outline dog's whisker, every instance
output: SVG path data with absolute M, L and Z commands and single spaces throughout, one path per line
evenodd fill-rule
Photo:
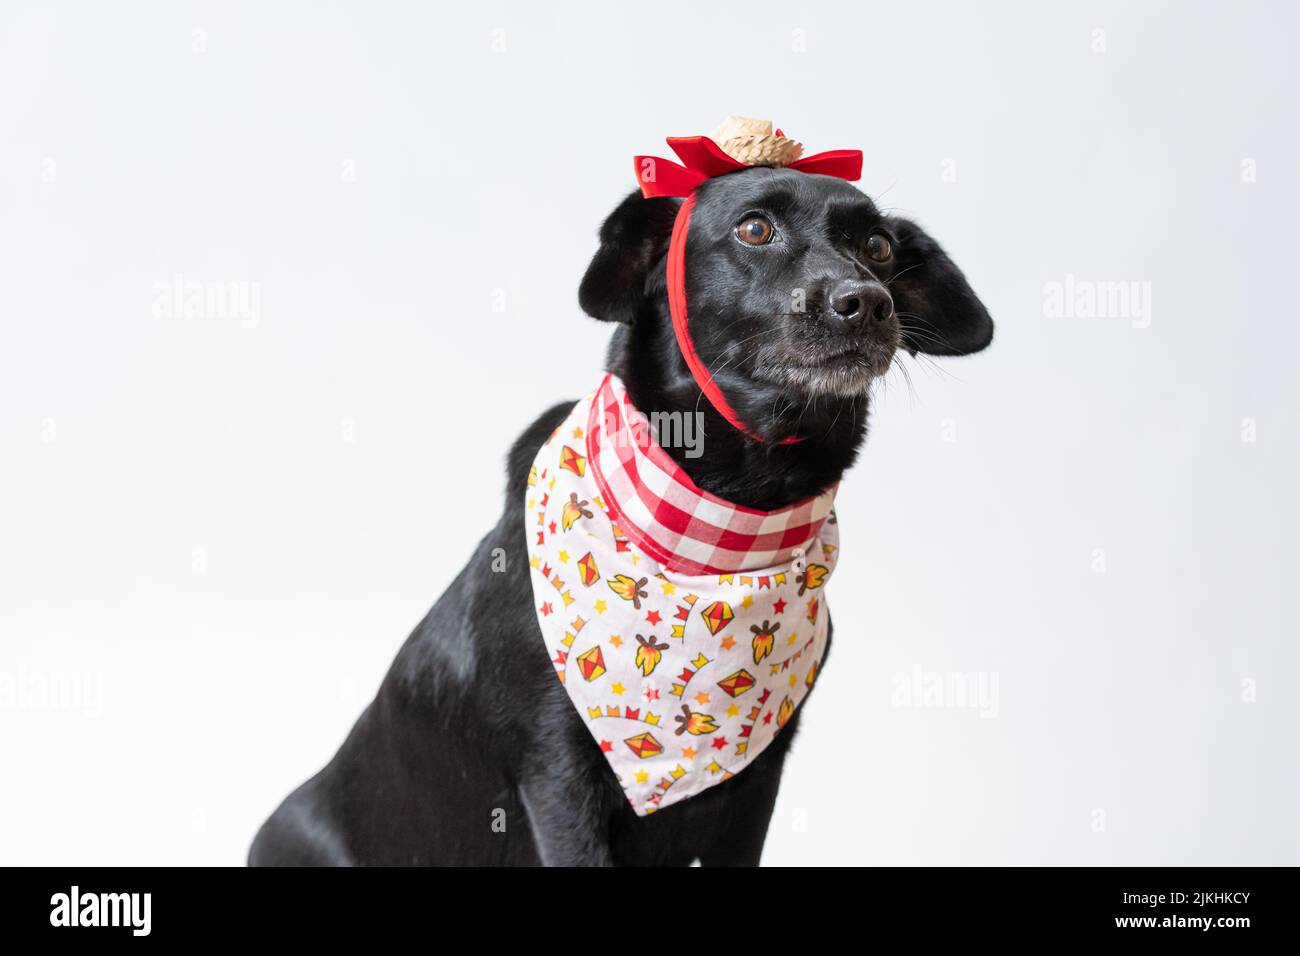
M 917 263 L 901 270 L 892 276 L 883 283 L 887 288 L 900 277 L 908 272 L 920 267 L 923 263 Z
M 927 331 L 913 327 L 902 325 L 899 332 L 920 342 L 926 343 L 937 346 L 947 346 L 948 343 L 941 337 Z

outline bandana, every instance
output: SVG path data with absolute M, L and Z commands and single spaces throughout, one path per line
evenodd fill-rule
M 828 613 L 822 591 L 837 558 L 838 533 L 832 508 L 836 488 L 778 511 L 763 512 L 729 503 L 700 489 L 655 440 L 646 417 L 633 406 L 620 380 L 608 374 L 594 393 L 581 400 L 539 450 L 529 474 L 525 501 L 533 594 L 542 635 L 558 677 L 639 816 L 685 799 L 735 775 L 768 746 L 813 686 L 826 645 Z

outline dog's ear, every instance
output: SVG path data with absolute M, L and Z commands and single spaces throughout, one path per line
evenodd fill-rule
M 917 351 L 935 355 L 964 355 L 982 350 L 991 342 L 994 330 L 993 321 L 961 272 L 935 240 L 914 223 L 905 219 L 890 217 L 885 222 L 898 241 L 894 277 L 888 285 L 903 332 L 903 343 L 914 355 Z
M 673 198 L 644 199 L 640 192 L 634 192 L 619 204 L 602 225 L 599 236 L 600 245 L 585 274 L 579 289 L 579 302 L 582 309 L 594 318 L 631 324 L 643 307 L 647 294 L 647 280 L 652 268 L 666 253 L 680 200 Z

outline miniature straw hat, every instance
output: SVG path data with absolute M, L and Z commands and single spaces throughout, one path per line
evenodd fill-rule
M 765 166 L 778 167 L 785 166 L 800 158 L 804 150 L 801 144 L 784 136 L 779 130 L 774 130 L 772 121 L 739 116 L 729 116 L 710 134 L 710 138 L 724 152 L 738 162 L 748 166 Z

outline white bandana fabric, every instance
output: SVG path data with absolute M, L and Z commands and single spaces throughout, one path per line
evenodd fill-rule
M 700 489 L 652 438 L 647 420 L 631 403 L 622 384 L 612 374 L 576 406 L 539 450 L 529 475 L 525 506 L 533 592 L 541 631 L 557 674 L 639 816 L 680 801 L 737 774 L 773 740 L 813 686 L 825 648 L 829 617 L 823 591 L 837 558 L 838 532 L 832 507 L 836 489 L 776 512 L 761 512 L 729 503 Z

